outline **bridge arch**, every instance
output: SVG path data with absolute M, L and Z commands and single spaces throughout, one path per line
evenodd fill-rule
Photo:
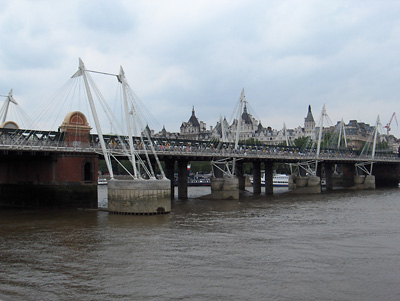
M 94 174 L 95 166 L 93 161 L 89 160 L 85 160 L 83 163 L 82 169 L 83 181 L 88 182 L 93 182 L 95 179 Z
M 72 111 L 74 112 L 69 112 L 65 117 L 63 122 L 62 125 L 67 125 L 84 126 L 88 126 L 87 118 L 86 117 L 82 112 L 78 111 Z

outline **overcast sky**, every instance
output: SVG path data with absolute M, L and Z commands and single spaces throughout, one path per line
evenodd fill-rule
M 243 88 L 253 112 L 263 125 L 281 129 L 284 121 L 290 129 L 303 124 L 310 103 L 316 122 L 324 104 L 333 123 L 343 118 L 346 123 L 353 118 L 373 125 L 379 113 L 383 126 L 388 122 L 393 112 L 399 112 L 400 86 L 400 1 L 330 1 L 326 0 L 272 1 L 226 0 L 194 1 L 138 1 L 74 0 L 62 1 L 46 0 L 26 1 L 20 0 L 0 1 L 0 95 L 6 95 L 12 87 L 15 97 L 26 112 L 30 112 L 39 106 L 64 84 L 78 68 L 78 57 L 82 58 L 88 69 L 116 73 L 122 64 L 130 85 L 160 124 L 170 131 L 178 131 L 182 122 L 189 119 L 194 104 L 197 117 L 207 123 L 207 127 L 215 125 L 221 115 L 230 118 Z M 400 138 L 400 130 L 393 121 L 391 132 Z

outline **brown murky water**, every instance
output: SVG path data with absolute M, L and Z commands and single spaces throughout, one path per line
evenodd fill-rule
M 173 201 L 173 214 L 157 216 L 129 216 L 109 215 L 105 212 L 61 211 L 30 212 L 0 211 L 0 300 L 237 300 L 400 300 L 400 189 L 367 192 L 337 192 L 315 196 L 294 196 L 279 194 L 269 197 L 248 198 L 238 201 L 209 201 L 192 198 L 186 201 Z M 207 194 L 207 188 L 191 188 L 189 195 L 196 196 Z M 106 205 L 106 189 L 100 188 L 100 206 Z

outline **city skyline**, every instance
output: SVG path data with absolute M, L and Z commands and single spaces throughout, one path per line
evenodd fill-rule
M 280 129 L 285 121 L 288 128 L 294 128 L 302 124 L 308 105 L 311 105 L 316 122 L 324 104 L 333 123 L 343 118 L 346 123 L 353 119 L 374 125 L 379 113 L 383 127 L 398 110 L 400 59 L 397 55 L 400 3 L 369 1 L 301 1 L 204 1 L 195 3 L 182 1 L 78 1 L 58 2 L 44 1 L 3 1 L 0 34 L 3 44 L 0 54 L 0 95 L 6 95 L 12 87 L 15 97 L 25 111 L 33 111 L 62 86 L 77 69 L 79 56 L 83 59 L 88 69 L 114 73 L 118 73 L 119 65 L 123 65 L 129 83 L 160 125 L 159 132 L 164 124 L 168 131 L 178 132 L 182 121 L 186 121 L 194 104 L 198 118 L 208 125 L 215 125 L 220 115 L 229 117 L 244 87 L 246 97 L 264 126 Z M 399 137 L 400 129 L 393 123 L 391 134 Z

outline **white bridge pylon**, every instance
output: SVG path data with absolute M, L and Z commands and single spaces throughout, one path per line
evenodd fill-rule
M 130 175 L 133 179 L 143 179 L 142 172 L 148 179 L 156 179 L 155 171 L 153 170 L 146 144 L 144 143 L 143 134 L 145 135 L 150 149 L 157 163 L 163 179 L 165 179 L 165 175 L 162 167 L 154 148 L 153 143 L 149 134 L 145 129 L 145 125 L 137 110 L 133 92 L 130 87 L 126 79 L 124 71 L 121 66 L 119 75 L 89 70 L 87 70 L 82 60 L 79 58 L 79 69 L 71 78 L 82 76 L 84 83 L 90 107 L 93 117 L 103 155 L 105 159 L 106 163 L 111 179 L 114 179 L 114 176 L 111 163 L 111 157 L 115 159 Z M 102 102 L 102 107 L 105 111 L 110 123 L 115 124 L 122 132 L 127 131 L 127 137 L 123 137 L 118 135 L 123 152 L 129 159 L 133 168 L 133 175 L 123 166 L 113 154 L 111 149 L 107 148 L 94 101 L 91 86 Z M 122 123 L 115 117 L 111 110 L 105 102 L 93 80 L 90 76 L 89 72 L 97 73 L 114 76 L 117 78 L 122 87 L 125 120 L 122 120 Z M 143 152 L 146 158 L 146 162 L 142 159 L 139 153 L 140 150 L 135 149 L 133 138 L 133 131 L 140 133 L 141 144 L 143 147 Z M 128 150 L 126 144 L 130 145 Z
M 329 126 L 333 124 L 327 113 L 325 104 L 324 104 L 320 115 L 318 124 L 316 128 L 319 131 L 315 133 L 318 134 L 316 142 L 315 160 L 304 162 L 300 162 L 297 164 L 299 169 L 305 170 L 308 174 L 316 176 L 318 169 L 318 165 L 320 161 L 321 149 L 323 141 L 326 147 L 330 141 L 333 144 L 329 146 L 333 149 L 340 149 L 343 142 L 345 147 L 347 147 L 347 141 L 343 119 L 339 122 L 334 133 L 338 134 L 337 140 L 331 141 L 326 137 L 326 132 L 324 138 L 324 126 Z
M 242 115 L 244 106 L 246 106 L 247 102 L 245 95 L 244 87 L 242 89 L 239 100 L 236 106 L 236 111 L 233 113 L 236 118 L 236 129 L 234 133 L 229 129 L 225 125 L 225 120 L 222 120 L 222 117 L 220 117 L 220 121 L 222 140 L 223 143 L 234 143 L 234 151 L 239 151 L 239 143 L 240 133 L 242 130 Z M 231 159 L 224 159 L 216 161 L 211 162 L 213 167 L 221 171 L 225 175 L 229 177 L 234 177 L 236 174 L 236 166 L 237 158 Z M 221 167 L 224 166 L 224 168 Z
M 17 101 L 14 99 L 13 94 L 13 90 L 11 89 L 8 95 L 9 96 L 3 96 L 7 98 L 6 99 L 1 109 L 0 110 L 0 117 L 1 119 L 0 124 L 4 123 L 6 121 L 8 112 L 9 110 L 10 103 L 17 105 L 18 105 Z
M 10 89 L 8 95 L 0 95 L 0 97 L 5 97 L 5 100 L 3 104 L 0 109 L 0 125 L 1 125 L 7 128 L 26 128 L 34 126 L 34 122 L 27 113 L 23 110 L 21 106 L 15 99 L 13 95 L 13 89 Z
M 379 130 L 383 131 L 382 129 L 383 127 L 380 121 L 380 117 L 378 114 L 374 130 L 371 136 L 370 137 L 370 141 L 367 141 L 360 155 L 361 156 L 368 151 L 370 144 L 372 144 L 371 157 L 371 161 L 369 162 L 363 162 L 357 163 L 355 164 L 356 168 L 360 170 L 368 175 L 372 175 L 373 169 L 374 159 L 375 157 L 379 133 Z M 366 167 L 369 166 L 369 169 Z

